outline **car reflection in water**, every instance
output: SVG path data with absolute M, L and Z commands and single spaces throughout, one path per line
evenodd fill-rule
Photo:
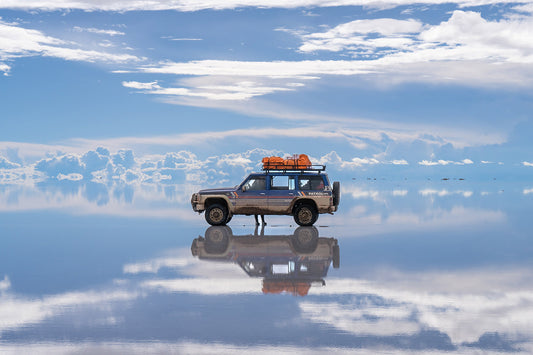
M 250 277 L 263 277 L 263 293 L 281 293 L 286 292 L 294 295 L 305 296 L 312 285 L 325 285 L 324 277 L 326 277 L 330 263 L 335 269 L 340 267 L 340 258 L 338 241 L 334 238 L 319 237 L 319 231 L 314 227 L 298 227 L 292 235 L 264 235 L 263 230 L 259 236 L 256 229 L 254 234 L 244 235 L 234 235 L 229 226 L 213 226 L 206 229 L 205 236 L 194 239 L 191 248 L 192 255 L 202 260 L 237 263 Z

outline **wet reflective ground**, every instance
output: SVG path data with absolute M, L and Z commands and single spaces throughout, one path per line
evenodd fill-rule
M 290 217 L 267 217 L 268 226 L 256 228 L 252 217 L 236 216 L 226 228 L 211 228 L 189 206 L 190 193 L 197 187 L 124 185 L 107 186 L 95 183 L 71 182 L 31 186 L 0 185 L 0 352 L 34 352 L 63 353 L 78 352 L 201 353 L 271 351 L 374 353 L 379 352 L 422 353 L 433 352 L 470 353 L 533 352 L 533 184 L 521 183 L 450 181 L 393 182 L 379 181 L 343 181 L 340 211 L 335 216 L 321 215 L 314 228 L 298 228 Z

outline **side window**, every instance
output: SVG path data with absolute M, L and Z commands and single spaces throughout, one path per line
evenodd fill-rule
M 266 190 L 266 177 L 264 176 L 258 176 L 250 178 L 244 185 L 243 188 L 244 191 L 249 191 Z
M 324 189 L 324 185 L 323 178 L 322 176 L 300 176 L 299 181 L 299 186 L 301 190 L 322 190 Z
M 271 186 L 271 190 L 294 190 L 295 188 L 295 178 L 292 176 L 272 176 Z

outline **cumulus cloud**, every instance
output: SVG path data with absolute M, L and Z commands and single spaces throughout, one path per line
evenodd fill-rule
M 337 52 L 346 50 L 363 55 L 372 55 L 375 50 L 379 48 L 386 48 L 389 53 L 392 49 L 399 50 L 404 50 L 413 45 L 414 41 L 412 35 L 420 32 L 422 28 L 422 23 L 416 20 L 399 20 L 387 18 L 381 19 L 356 20 L 336 27 L 325 32 L 308 34 L 302 36 L 303 43 L 298 49 L 303 52 L 322 51 L 330 51 Z
M 347 169 L 353 170 L 353 169 L 372 165 L 383 164 L 383 162 L 377 159 L 373 158 L 366 158 L 354 157 L 348 160 L 341 158 L 334 150 L 318 159 L 319 164 L 328 165 L 340 170 Z
M 0 156 L 0 169 L 12 169 L 20 167 L 20 164 L 14 163 L 9 161 L 7 158 Z
M 406 64 L 427 61 L 450 61 L 478 60 L 499 63 L 509 62 L 518 63 L 531 63 L 533 51 L 533 19 L 527 17 L 504 19 L 497 21 L 484 20 L 479 12 L 455 10 L 448 20 L 436 25 L 425 25 L 416 20 L 377 19 L 369 20 L 358 20 L 343 24 L 325 32 L 301 35 L 303 43 L 300 48 L 301 51 L 312 51 L 321 50 L 338 52 L 342 50 L 381 57 L 387 56 L 389 64 Z M 369 33 L 374 36 L 368 38 Z

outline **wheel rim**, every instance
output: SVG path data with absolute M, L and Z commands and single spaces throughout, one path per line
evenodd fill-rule
M 298 212 L 298 218 L 300 222 L 304 224 L 308 224 L 311 223 L 312 219 L 312 215 L 311 211 L 308 208 L 304 207 L 306 208 L 301 208 Z
M 302 244 L 306 244 L 313 240 L 313 236 L 311 232 L 307 231 L 302 231 L 304 232 L 300 232 L 297 237 L 298 241 Z
M 209 212 L 209 216 L 212 221 L 216 223 L 218 223 L 222 221 L 223 217 L 224 214 L 222 210 L 218 208 L 214 208 Z
M 214 242 L 220 242 L 224 239 L 223 237 L 223 233 L 219 231 L 215 231 L 214 233 L 210 234 L 210 240 Z

